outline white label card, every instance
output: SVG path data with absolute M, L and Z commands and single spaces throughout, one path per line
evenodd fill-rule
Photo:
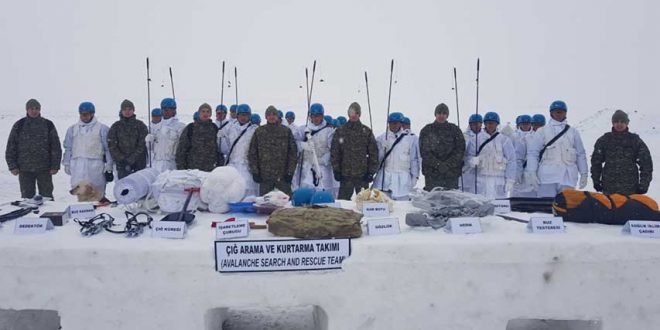
M 510 213 L 511 211 L 511 205 L 510 200 L 497 200 L 497 199 L 493 201 L 494 209 L 494 214 L 501 214 Z
M 152 228 L 151 233 L 152 237 L 166 238 L 177 239 L 182 239 L 185 237 L 186 227 L 186 223 L 182 221 L 156 221 L 152 223 Z
M 245 219 L 241 219 L 241 220 L 219 223 L 216 224 L 216 239 L 220 240 L 245 237 L 249 236 L 250 227 L 249 225 L 249 221 Z
M 528 223 L 527 228 L 529 232 L 537 234 L 552 234 L 565 233 L 565 228 L 562 217 L 532 217 Z
M 341 269 L 343 261 L 351 255 L 351 238 L 338 238 L 336 239 L 322 239 L 314 240 L 296 239 L 274 240 L 249 240 L 215 241 L 215 270 L 222 273 L 245 272 L 299 271 L 310 270 Z
M 14 232 L 16 234 L 40 234 L 45 232 L 54 228 L 52 222 L 47 218 L 32 218 L 25 217 L 16 219 L 16 222 Z
M 389 205 L 386 203 L 364 203 L 363 206 L 362 210 L 365 217 L 388 217 L 389 215 Z
M 73 204 L 68 207 L 66 211 L 66 216 L 70 219 L 74 219 L 85 220 L 90 219 L 96 216 L 96 211 L 93 204 Z
M 390 217 L 386 218 L 377 218 L 369 219 L 367 223 L 367 228 L 369 236 L 385 235 L 400 234 L 399 218 L 395 217 Z
M 481 233 L 482 231 L 480 220 L 478 217 L 460 217 L 456 218 L 450 218 L 447 223 L 445 227 L 445 231 L 449 233 L 456 234 L 468 234 Z
M 630 220 L 625 223 L 621 233 L 628 234 L 634 236 L 652 238 L 660 238 L 660 222 L 654 221 Z

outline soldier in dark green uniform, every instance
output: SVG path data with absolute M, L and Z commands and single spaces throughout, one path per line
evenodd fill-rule
M 219 158 L 223 155 L 218 152 L 218 147 L 219 139 L 217 136 L 218 128 L 211 119 L 212 109 L 209 104 L 205 103 L 198 108 L 199 119 L 192 123 L 188 124 L 181 134 L 176 152 L 176 165 L 178 170 L 195 169 L 210 172 L 217 166 L 224 164 L 224 160 Z
M 59 171 L 62 154 L 60 141 L 55 127 L 51 121 L 44 118 L 40 115 L 41 106 L 37 100 L 31 98 L 26 104 L 27 115 L 16 122 L 11 129 L 6 148 L 6 161 L 11 174 L 18 175 L 22 198 L 32 198 L 36 193 L 35 182 L 38 187 L 41 196 L 53 198 L 53 187 L 52 176 Z
M 279 123 L 278 110 L 273 106 L 269 106 L 265 113 L 267 124 L 256 129 L 250 142 L 248 157 L 249 168 L 255 182 L 259 183 L 259 194 L 263 195 L 271 191 L 276 188 L 290 196 L 292 192 L 291 184 L 297 163 L 298 151 L 292 132 L 289 128 Z
M 449 115 L 449 109 L 443 102 L 435 108 L 435 114 L 436 120 L 432 123 L 425 126 L 421 131 L 419 137 L 420 152 L 422 159 L 422 172 L 425 177 L 425 190 L 429 191 L 436 187 L 442 187 L 448 189 L 458 189 L 458 179 L 461 175 L 465 150 L 465 139 L 459 127 L 446 121 Z
M 645 194 L 648 190 L 652 178 L 653 164 L 651 155 L 647 146 L 637 134 L 630 133 L 628 129 L 629 119 L 627 114 L 621 110 L 617 110 L 612 117 L 612 131 L 605 134 L 596 141 L 593 153 L 591 157 L 591 173 L 594 189 L 609 194 L 617 193 L 622 195 Z
M 132 173 L 140 170 L 146 168 L 147 151 L 145 139 L 148 133 L 148 127 L 141 121 L 136 119 L 134 105 L 130 100 L 125 100 L 121 102 L 120 110 L 120 120 L 114 123 L 110 128 L 108 132 L 108 146 L 112 157 L 115 162 L 118 178 L 120 179 Z
M 331 161 L 335 180 L 340 182 L 338 195 L 338 199 L 350 200 L 354 191 L 357 193 L 363 188 L 367 188 L 378 168 L 378 148 L 375 138 L 371 129 L 360 122 L 361 108 L 357 102 L 353 102 L 349 107 L 348 111 L 349 121 L 345 124 L 337 128 L 333 137 L 331 147 Z

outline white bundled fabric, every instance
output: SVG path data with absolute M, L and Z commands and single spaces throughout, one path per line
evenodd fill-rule
M 216 167 L 212 172 L 208 174 L 201 187 L 200 195 L 202 201 L 208 204 L 209 211 L 213 213 L 224 213 L 229 211 L 229 207 L 228 203 L 239 202 L 243 199 L 246 191 L 246 183 L 238 170 L 232 166 Z
M 210 173 L 197 170 L 173 170 L 171 171 L 166 171 L 158 175 L 157 179 L 152 183 L 152 194 L 158 205 L 161 211 L 170 213 L 182 211 L 184 203 L 189 194 L 185 189 L 194 188 L 198 188 L 202 187 L 202 183 Z M 200 201 L 199 193 L 193 193 L 189 204 L 187 210 L 192 211 L 196 209 Z
M 151 186 L 158 176 L 158 171 L 151 168 L 146 168 L 131 174 L 117 181 L 114 186 L 113 192 L 118 204 L 127 204 L 134 203 L 147 196 L 150 192 Z

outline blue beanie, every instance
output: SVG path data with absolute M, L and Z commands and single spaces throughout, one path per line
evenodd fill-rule
M 549 108 L 549 110 L 550 112 L 560 110 L 568 111 L 567 106 L 565 102 L 560 100 L 559 100 L 552 102 L 552 103 Z
M 79 113 L 95 113 L 95 107 L 93 103 L 91 102 L 82 102 L 79 106 Z
M 221 104 L 216 107 L 216 112 L 224 112 L 226 113 L 227 111 L 227 107 L 223 104 Z
M 151 112 L 151 116 L 158 117 L 162 116 L 162 110 L 159 108 L 153 108 Z
M 251 123 L 257 125 L 261 123 L 261 118 L 259 114 L 255 113 L 253 114 L 252 114 L 250 119 Z
M 285 116 L 285 118 L 291 118 L 295 119 L 295 113 L 291 111 L 288 111 Z
M 176 101 L 172 98 L 165 98 L 162 100 L 160 105 L 161 109 L 168 108 L 172 108 L 176 109 L 177 107 Z

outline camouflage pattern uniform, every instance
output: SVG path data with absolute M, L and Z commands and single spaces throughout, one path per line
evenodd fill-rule
M 425 185 L 424 189 L 428 191 L 438 186 L 450 189 L 458 189 L 458 179 L 461 175 L 464 155 L 466 146 L 464 136 L 460 129 L 455 125 L 449 122 L 439 123 L 437 121 L 427 125 L 421 130 L 419 138 L 420 150 L 422 161 L 422 172 L 425 177 Z
M 259 183 L 259 194 L 263 195 L 271 191 L 275 188 L 289 195 L 292 195 L 291 185 L 294 173 L 297 165 L 298 153 L 297 147 L 291 130 L 284 125 L 267 123 L 266 125 L 258 127 L 255 131 L 251 140 L 248 153 L 249 168 L 255 182 Z
M 133 115 L 132 117 L 122 117 L 109 128 L 107 142 L 112 157 L 115 162 L 118 178 L 120 179 L 132 173 L 140 170 L 146 168 L 147 150 L 145 140 L 148 130 L 147 126 Z
M 187 125 L 181 134 L 176 152 L 176 165 L 178 170 L 191 169 L 195 169 L 210 172 L 217 166 L 224 164 L 221 153 L 219 153 L 218 148 L 219 137 L 217 137 L 218 127 L 210 120 L 206 121 L 197 121 Z
M 595 189 L 606 194 L 618 193 L 624 195 L 639 193 L 646 193 L 652 178 L 653 165 L 651 155 L 646 145 L 639 136 L 626 130 L 625 132 L 610 132 L 606 133 L 596 141 L 593 153 L 591 157 L 591 174 Z
M 6 160 L 9 170 L 19 170 L 19 181 L 22 198 L 32 198 L 36 194 L 35 181 L 41 196 L 53 198 L 53 184 L 50 170 L 59 170 L 62 153 L 60 141 L 55 127 L 51 121 L 42 117 L 32 118 L 26 116 L 15 123 L 11 129 L 6 148 Z
M 378 156 L 378 148 L 375 138 L 371 129 L 363 124 L 359 121 L 350 121 L 336 129 L 335 133 L 332 140 L 331 151 L 331 159 L 333 171 L 336 180 L 340 182 L 338 199 L 350 200 L 354 191 L 357 193 L 363 188 L 367 188 L 377 170 L 379 165 Z

